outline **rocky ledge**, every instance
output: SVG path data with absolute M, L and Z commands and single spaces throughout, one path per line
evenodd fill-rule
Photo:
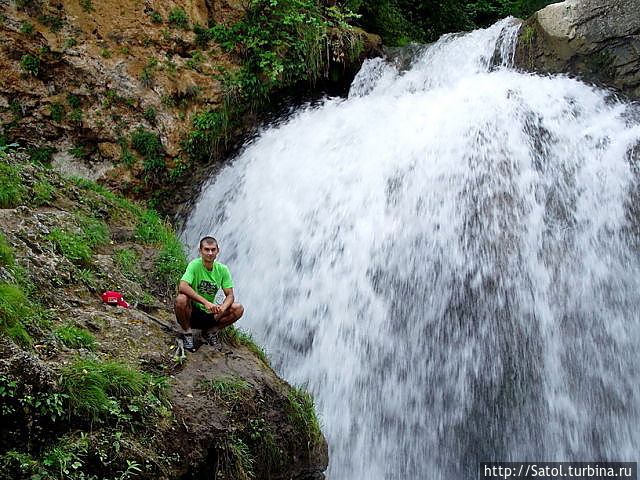
M 277 377 L 260 347 L 241 329 L 227 328 L 223 337 L 224 353 L 205 345 L 183 357 L 176 350 L 176 324 L 170 306 L 176 277 L 184 265 L 184 256 L 169 226 L 153 212 L 127 201 L 86 180 L 64 178 L 47 168 L 28 163 L 25 155 L 0 153 L 0 479 L 123 480 L 131 478 L 164 479 L 321 479 L 328 462 L 326 443 L 320 431 L 311 398 L 303 389 L 293 387 Z M 111 289 L 121 292 L 131 308 L 102 303 L 100 293 Z

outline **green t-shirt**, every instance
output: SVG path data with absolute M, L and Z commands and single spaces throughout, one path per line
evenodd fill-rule
M 214 262 L 211 271 L 207 270 L 202 263 L 202 258 L 196 258 L 189 263 L 181 280 L 186 282 L 200 295 L 209 301 L 215 304 L 215 297 L 219 289 L 233 288 L 232 279 L 229 270 L 227 266 L 218 262 Z M 196 302 L 197 306 L 206 311 L 202 304 Z

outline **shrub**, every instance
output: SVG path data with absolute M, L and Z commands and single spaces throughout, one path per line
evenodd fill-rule
M 154 108 L 153 107 L 149 107 L 143 112 L 143 117 L 152 124 L 156 124 L 156 112 Z
M 57 338 L 67 347 L 76 349 L 83 348 L 93 351 L 96 343 L 95 338 L 88 331 L 72 326 L 68 325 L 66 326 L 60 327 L 54 330 L 53 334 Z
M 166 164 L 162 156 L 162 151 L 163 151 L 159 136 L 151 132 L 145 130 L 140 126 L 132 135 L 131 140 L 131 144 L 134 149 L 144 157 L 143 169 L 147 172 L 163 172 L 166 168 Z

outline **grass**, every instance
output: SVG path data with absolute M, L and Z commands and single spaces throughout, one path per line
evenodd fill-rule
M 0 266 L 10 266 L 14 265 L 14 258 L 12 249 L 7 242 L 5 237 L 0 232 Z
M 90 265 L 93 252 L 93 247 L 105 244 L 109 241 L 109 233 L 108 228 L 105 223 L 99 220 L 77 214 L 75 219 L 80 231 L 77 229 L 72 230 L 64 228 L 54 228 L 45 237 L 48 241 L 52 242 L 58 251 L 66 258 L 78 266 L 86 267 Z
M 133 250 L 127 248 L 123 248 L 115 251 L 115 261 L 121 271 L 125 277 L 133 281 L 140 281 L 140 276 L 137 269 L 139 258 L 138 254 Z
M 217 377 L 207 380 L 200 381 L 200 387 L 204 392 L 226 404 L 232 404 L 236 402 L 252 388 L 251 384 L 237 377 Z
M 220 474 L 222 474 L 220 478 L 224 480 L 249 480 L 254 478 L 253 468 L 255 461 L 248 446 L 241 438 L 235 435 L 231 435 L 225 440 L 221 459 L 222 466 Z
M 31 345 L 32 341 L 30 336 L 25 328 L 23 320 L 34 317 L 31 305 L 23 291 L 19 287 L 0 282 L 0 335 L 9 337 L 16 343 L 25 347 Z
M 99 421 L 109 419 L 128 422 L 134 428 L 133 421 L 151 417 L 165 402 L 166 382 L 159 381 L 150 375 L 134 369 L 126 365 L 118 363 L 100 362 L 95 360 L 79 359 L 60 372 L 60 387 L 62 392 L 69 396 L 69 414 L 91 421 Z
M 17 206 L 22 202 L 26 195 L 27 190 L 22 181 L 21 174 L 20 176 L 21 169 L 17 166 L 4 163 L 0 163 L 0 208 L 13 208 Z
M 250 350 L 268 366 L 270 366 L 270 362 L 265 352 L 255 341 L 250 333 L 242 329 L 230 326 L 223 329 L 218 333 L 221 340 L 233 346 L 245 346 Z
M 53 332 L 54 336 L 63 343 L 66 347 L 75 349 L 84 348 L 91 351 L 94 351 L 96 346 L 96 340 L 90 333 L 85 330 L 69 325 L 55 329 Z
M 298 433 L 307 441 L 307 445 L 310 450 L 321 441 L 322 435 L 318 418 L 316 413 L 312 396 L 304 387 L 291 387 L 288 396 L 288 403 L 286 407 L 288 418 L 290 422 Z

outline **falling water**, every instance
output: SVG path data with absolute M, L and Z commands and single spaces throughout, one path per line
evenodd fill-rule
M 329 480 L 477 479 L 478 461 L 533 460 L 542 461 L 637 460 L 640 452 L 639 331 L 640 307 L 639 204 L 640 117 L 636 106 L 612 99 L 611 95 L 572 79 L 522 74 L 508 68 L 514 30 L 508 19 L 486 30 L 446 37 L 417 53 L 409 69 L 400 70 L 401 58 L 368 60 L 354 81 L 348 99 L 328 99 L 320 106 L 303 108 L 280 125 L 268 128 L 204 188 L 182 235 L 193 246 L 201 234 L 213 232 L 221 242 L 220 260 L 231 267 L 238 297 L 248 309 L 241 323 L 263 343 L 282 376 L 294 384 L 307 384 L 314 395 L 330 447 Z

